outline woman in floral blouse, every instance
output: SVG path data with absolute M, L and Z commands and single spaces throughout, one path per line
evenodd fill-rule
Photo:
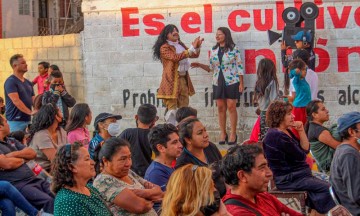
M 101 149 L 98 157 L 103 165 L 103 171 L 95 178 L 93 185 L 100 193 L 105 200 L 111 211 L 115 216 L 119 215 L 124 216 L 142 215 L 143 216 L 157 216 L 157 214 L 153 208 L 153 202 L 161 202 L 163 195 L 163 193 L 160 187 L 145 180 L 130 170 L 132 162 L 131 159 L 131 154 L 128 142 L 120 138 L 113 137 L 105 141 L 105 142 Z
M 201 68 L 209 72 L 213 72 L 213 97 L 217 104 L 220 130 L 221 131 L 219 140 L 219 144 L 226 144 L 232 145 L 237 143 L 236 127 L 237 125 L 237 116 L 236 103 L 239 96 L 239 92 L 243 92 L 244 88 L 243 79 L 244 71 L 239 49 L 238 49 L 233 41 L 230 30 L 224 26 L 217 29 L 216 38 L 217 43 L 210 52 L 210 64 L 207 65 L 196 62 L 191 63 L 191 67 L 196 68 Z M 230 116 L 230 123 L 231 127 L 230 136 L 228 137 L 226 130 L 226 111 L 228 111 Z

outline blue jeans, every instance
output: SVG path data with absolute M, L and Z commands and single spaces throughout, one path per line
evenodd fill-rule
M 9 126 L 10 128 L 10 132 L 19 131 L 24 131 L 25 133 L 26 128 L 30 123 L 30 121 L 8 121 Z
M 31 205 L 16 188 L 6 181 L 0 181 L 0 208 L 2 212 L 2 215 L 16 216 L 15 207 L 15 206 L 19 208 L 28 215 L 32 216 L 36 216 L 38 212 L 38 210 Z

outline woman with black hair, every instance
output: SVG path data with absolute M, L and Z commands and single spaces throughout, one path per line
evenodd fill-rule
M 29 146 L 35 150 L 37 154 L 36 161 L 42 168 L 49 172 L 51 168 L 51 161 L 54 159 L 57 148 L 67 143 L 67 135 L 65 130 L 58 125 L 62 122 L 63 117 L 59 109 L 53 104 L 49 103 L 44 105 L 43 105 L 33 118 L 32 124 L 30 128 L 30 141 Z
M 204 125 L 196 118 L 192 117 L 188 117 L 180 122 L 178 126 L 180 142 L 182 143 L 183 147 L 183 151 L 181 155 L 177 158 L 176 163 L 175 170 L 187 164 L 194 164 L 200 166 L 212 167 L 213 173 L 213 178 L 216 188 L 219 192 L 222 197 L 226 192 L 226 188 L 222 177 L 220 171 L 219 165 L 222 158 L 221 154 L 217 148 L 215 144 L 210 144 L 208 134 Z
M 160 187 L 145 180 L 132 171 L 130 169 L 132 164 L 131 155 L 129 144 L 126 140 L 117 137 L 113 137 L 107 140 L 106 140 L 100 151 L 97 163 L 101 163 L 103 167 L 102 172 L 95 178 L 93 185 L 99 191 L 114 215 L 129 216 L 134 215 L 153 216 L 157 216 L 157 214 L 153 208 L 153 202 L 159 201 L 163 198 L 163 193 Z
M 200 53 L 200 49 L 203 39 L 198 37 L 193 41 L 191 47 L 188 49 L 180 39 L 178 28 L 174 25 L 170 24 L 165 26 L 158 37 L 153 48 L 153 56 L 154 60 L 160 60 L 163 66 L 163 71 L 161 83 L 157 94 L 157 98 L 162 99 L 166 107 L 165 119 L 167 123 L 176 124 L 175 116 L 178 108 L 189 106 L 189 97 L 196 93 L 195 92 L 188 71 L 190 68 L 190 63 L 188 58 L 197 58 Z
M 69 143 L 80 142 L 81 142 L 86 149 L 88 149 L 89 144 L 90 140 L 90 135 L 88 130 L 87 127 L 91 122 L 92 118 L 92 113 L 88 104 L 84 103 L 79 103 L 74 106 L 71 111 L 70 116 L 65 129 L 66 130 L 68 134 L 67 136 Z
M 322 101 L 318 100 L 313 100 L 307 105 L 306 109 L 307 117 L 307 121 L 305 125 L 305 131 L 308 137 L 310 144 L 311 153 L 316 160 L 319 170 L 329 173 L 331 164 L 335 150 L 340 143 L 340 136 L 338 133 L 336 124 L 332 125 L 329 129 L 322 125 L 329 120 L 329 112 L 326 108 Z
M 90 158 L 88 151 L 79 143 L 75 142 L 74 144 L 67 144 L 59 148 L 55 157 L 52 172 L 54 177 L 52 185 L 52 191 L 56 194 L 54 210 L 54 215 L 79 216 L 77 215 L 88 216 L 96 215 L 101 216 L 108 216 L 112 215 L 99 193 L 92 185 L 87 184 L 90 179 L 95 176 L 94 163 Z
M 238 117 L 236 107 L 236 103 L 240 96 L 239 93 L 244 91 L 244 87 L 243 78 L 244 70 L 239 50 L 233 41 L 230 30 L 226 27 L 221 27 L 217 29 L 216 38 L 217 44 L 210 50 L 210 61 L 209 65 L 202 64 L 194 61 L 191 65 L 192 68 L 201 68 L 209 72 L 213 72 L 213 98 L 216 102 L 218 110 L 218 114 L 220 133 L 219 144 L 222 145 L 226 143 L 232 145 L 237 143 L 237 137 L 236 130 Z M 229 111 L 231 128 L 230 136 L 227 135 L 226 128 L 226 111 Z

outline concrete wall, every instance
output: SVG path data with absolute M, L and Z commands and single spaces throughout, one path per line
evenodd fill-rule
M 12 75 L 12 70 L 9 63 L 9 60 L 11 56 L 18 53 L 23 54 L 28 66 L 28 71 L 25 76 L 30 81 L 38 75 L 37 69 L 38 67 L 38 63 L 42 61 L 48 61 L 49 63 L 58 65 L 63 74 L 66 87 L 70 94 L 76 98 L 78 102 L 84 102 L 84 83 L 82 62 L 83 64 L 81 34 L 68 34 L 70 35 L 28 37 L 7 39 L 0 39 L 0 74 L 1 72 L 0 81 L 0 96 L 4 98 L 4 83 L 8 76 Z M 33 88 L 37 93 L 37 85 Z
M 291 6 L 300 6 L 302 1 L 279 1 L 259 0 L 255 1 L 247 0 L 243 1 L 233 0 L 224 1 L 220 0 L 174 1 L 158 0 L 154 1 L 84 0 L 82 6 L 85 18 L 84 41 L 84 76 L 86 85 L 85 89 L 86 93 L 85 101 L 90 104 L 95 115 L 102 111 L 106 111 L 123 114 L 123 127 L 135 126 L 133 117 L 139 105 L 146 102 L 155 103 L 159 109 L 159 117 L 163 117 L 164 109 L 161 103 L 154 98 L 161 79 L 162 65 L 152 59 L 152 47 L 162 26 L 171 23 L 178 26 L 182 40 L 188 45 L 197 36 L 205 37 L 201 55 L 197 61 L 208 63 L 208 51 L 215 43 L 215 37 L 216 29 L 221 26 L 226 26 L 231 28 L 234 41 L 240 47 L 246 68 L 245 83 L 246 91 L 241 95 L 238 109 L 239 117 L 239 135 L 242 140 L 246 138 L 255 120 L 255 108 L 250 100 L 250 92 L 254 90 L 256 64 L 264 55 L 277 60 L 277 66 L 281 69 L 279 44 L 268 46 L 266 30 L 270 29 L 279 32 L 283 29 L 281 14 L 284 8 Z M 340 115 L 346 112 L 359 109 L 360 89 L 359 79 L 360 29 L 360 5 L 358 1 L 346 0 L 341 3 L 333 0 L 327 1 L 316 1 L 320 9 L 320 14 L 317 20 L 316 41 L 316 51 L 318 55 L 317 70 L 319 77 L 319 97 L 325 100 L 327 106 L 330 110 L 332 123 Z M 212 136 L 212 140 L 216 140 L 218 128 L 217 122 L 217 110 L 210 97 L 212 91 L 211 84 L 211 75 L 203 71 L 192 69 L 190 74 L 197 93 L 190 99 L 190 105 L 198 109 L 200 118 L 206 125 Z M 282 81 L 282 72 L 278 69 L 278 77 Z
M 35 1 L 35 18 L 32 13 L 33 9 L 32 1 L 30 1 L 30 15 L 19 15 L 19 9 L 18 0 L 2 0 L 2 24 L 3 30 L 2 34 L 3 38 L 7 38 L 22 37 L 32 35 L 38 35 L 38 19 L 37 21 L 38 15 L 38 1 Z

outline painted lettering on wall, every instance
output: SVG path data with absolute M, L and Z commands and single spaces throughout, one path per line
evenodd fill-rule
M 133 93 L 128 89 L 123 89 L 123 104 L 124 108 L 128 106 L 136 107 L 142 104 L 149 103 L 154 105 L 157 107 L 165 107 L 163 104 L 161 99 L 156 98 L 156 90 L 152 90 L 148 89 L 148 91 L 143 93 Z M 338 104 L 343 106 L 358 105 L 360 100 L 360 90 L 355 88 L 349 85 L 342 89 L 338 90 Z M 245 87 L 243 93 L 240 93 L 237 103 L 236 107 L 257 107 L 257 104 L 253 101 L 254 93 L 254 88 Z M 216 105 L 213 99 L 213 93 L 211 88 L 205 88 L 204 91 L 205 107 L 212 107 Z M 326 102 L 326 99 L 324 95 L 327 92 L 324 90 L 319 90 L 317 96 L 321 101 Z M 283 95 L 283 93 L 280 89 L 280 95 Z
M 234 32 L 248 32 L 253 26 L 256 31 L 263 32 L 272 29 L 280 31 L 284 28 L 284 23 L 282 19 L 282 13 L 285 8 L 284 1 L 276 1 L 273 8 L 237 9 L 230 11 L 227 17 L 227 23 L 229 28 Z M 165 25 L 165 18 L 168 14 L 155 13 L 142 15 L 138 7 L 129 7 L 125 8 L 121 8 L 122 20 L 122 37 L 135 37 L 145 35 L 158 36 Z M 353 26 L 360 27 L 360 7 L 342 5 L 338 7 L 332 5 L 324 6 L 323 0 L 314 0 L 314 2 L 319 8 L 319 15 L 316 21 L 316 29 L 319 31 L 326 29 L 344 29 L 349 27 L 353 28 Z M 332 61 L 337 61 L 337 72 L 349 72 L 349 55 L 356 54 L 360 58 L 360 46 L 336 47 L 336 53 L 329 53 L 326 46 L 328 42 L 326 39 L 319 38 L 317 42 L 317 46 L 314 51 L 320 64 L 314 70 L 319 73 L 327 71 Z M 206 33 L 210 33 L 214 34 L 213 21 L 214 23 L 212 4 L 203 4 L 202 13 L 194 12 L 189 7 L 189 12 L 182 14 L 179 20 L 180 23 L 174 23 L 186 33 L 191 34 Z M 274 51 L 268 48 L 262 48 L 258 49 L 246 49 L 244 58 L 245 70 L 247 74 L 256 74 L 256 57 L 266 57 L 272 59 L 275 63 L 276 57 Z M 302 0 L 294 0 L 293 6 L 299 9 L 302 4 Z M 329 19 L 329 23 L 324 21 Z M 286 7 L 292 6 L 287 4 Z

